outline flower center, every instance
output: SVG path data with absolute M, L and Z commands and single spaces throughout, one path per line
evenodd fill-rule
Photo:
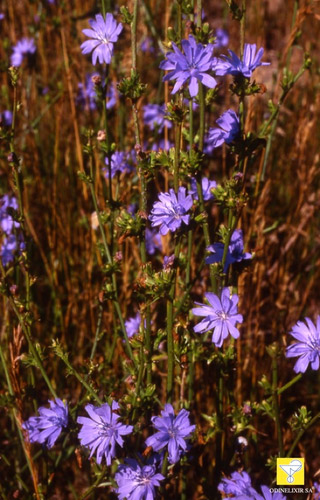
M 228 317 L 227 313 L 226 313 L 223 311 L 216 311 L 217 316 L 222 320 L 224 321 L 228 319 Z

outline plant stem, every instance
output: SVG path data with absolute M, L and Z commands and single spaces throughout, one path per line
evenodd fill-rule
M 277 357 L 275 354 L 272 359 L 272 385 L 273 405 L 275 416 L 276 427 L 278 443 L 279 451 L 279 455 L 280 457 L 284 456 L 283 442 L 281 424 L 280 419 L 280 415 L 278 397 L 277 389 L 278 381 L 278 376 Z
M 145 347 L 145 353 L 147 369 L 147 384 L 150 384 L 152 380 L 152 354 L 151 331 L 151 313 L 150 306 L 147 304 L 145 317 L 146 321 L 146 325 L 142 320 L 142 325 Z M 134 0 L 133 18 L 131 25 L 131 40 L 132 62 L 132 71 L 137 71 L 137 42 L 136 37 L 139 0 Z M 139 163 L 138 164 L 138 172 L 139 176 L 141 193 L 140 202 L 140 209 L 143 214 L 147 212 L 147 185 L 145 175 Z M 138 110 L 135 101 L 132 101 L 132 106 L 134 122 L 134 132 L 136 145 L 140 145 L 140 134 Z M 146 267 L 147 261 L 145 234 L 145 229 L 143 229 L 140 240 L 140 253 L 142 265 Z
M 92 155 L 90 155 L 90 189 L 93 202 L 95 210 L 97 215 L 99 227 L 108 263 L 112 265 L 113 261 L 112 258 L 107 241 L 104 229 L 100 211 L 98 205 L 95 191 L 94 186 L 93 166 Z M 137 370 L 137 363 L 134 357 L 126 330 L 120 306 L 118 299 L 117 290 L 117 286 L 116 277 L 114 272 L 112 272 L 112 283 L 114 296 L 113 300 L 113 304 L 117 313 L 120 323 L 121 329 L 125 342 L 127 353 Z
M 305 428 L 300 430 L 294 441 L 287 454 L 286 453 L 286 457 L 291 457 L 297 445 L 306 431 L 318 420 L 320 419 L 320 413 L 319 411 L 312 419 L 305 427 Z

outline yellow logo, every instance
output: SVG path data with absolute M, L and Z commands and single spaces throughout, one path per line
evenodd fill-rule
M 304 485 L 305 481 L 304 476 L 304 458 L 277 458 L 277 474 L 276 481 L 277 485 L 285 485 L 289 486 L 298 485 Z

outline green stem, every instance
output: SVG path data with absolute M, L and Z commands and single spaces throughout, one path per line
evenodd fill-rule
M 71 364 L 67 358 L 66 356 L 60 356 L 60 359 L 65 363 L 69 370 L 71 374 L 75 376 L 80 383 L 95 400 L 102 406 L 103 402 L 92 388 L 77 371 Z
M 108 263 L 112 265 L 113 261 L 112 258 L 107 241 L 104 229 L 100 211 L 98 205 L 95 191 L 93 182 L 94 182 L 92 157 L 90 154 L 90 190 L 95 210 L 97 215 L 99 227 L 105 251 L 107 258 Z M 115 273 L 113 271 L 112 276 L 112 283 L 114 296 L 113 303 L 118 316 L 121 328 L 122 333 L 125 340 L 125 344 L 128 356 L 131 360 L 136 368 L 137 370 L 137 363 L 134 357 L 126 330 L 120 306 L 118 301 L 117 290 L 117 285 Z
M 180 153 L 181 131 L 182 125 L 181 123 L 177 123 L 175 129 L 175 144 L 174 165 L 174 189 L 176 193 L 178 192 L 179 184 L 179 173 Z
M 275 416 L 276 427 L 278 443 L 279 451 L 279 456 L 282 457 L 284 456 L 283 440 L 282 436 L 282 432 L 280 418 L 280 413 L 279 406 L 277 389 L 278 381 L 278 375 L 277 358 L 275 354 L 272 360 L 272 385 L 273 405 Z
M 246 10 L 246 0 L 242 0 L 242 14 L 240 22 L 240 56 L 242 59 L 244 48 L 245 30 Z
M 151 312 L 149 304 L 146 308 L 146 325 L 144 325 L 144 321 L 142 321 L 142 325 L 145 348 L 145 353 L 147 369 L 147 384 L 150 384 L 152 380 L 152 354 L 151 331 Z M 136 37 L 139 0 L 134 0 L 133 18 L 131 25 L 131 40 L 132 62 L 132 71 L 137 71 L 137 41 Z M 139 162 L 138 167 L 138 172 L 139 176 L 141 193 L 140 202 L 140 209 L 142 213 L 146 213 L 147 209 L 147 185 L 144 173 Z M 138 110 L 135 101 L 132 101 L 132 105 L 134 124 L 134 132 L 136 145 L 140 145 L 140 132 Z M 143 229 L 140 241 L 140 255 L 143 266 L 146 266 L 147 258 L 145 236 L 145 229 Z
M 312 418 L 312 419 L 305 427 L 305 428 L 300 430 L 293 443 L 291 447 L 286 455 L 286 457 L 291 457 L 297 445 L 303 436 L 306 431 L 318 420 L 320 419 L 320 412 Z
M 202 0 L 197 0 L 197 27 L 200 28 L 202 27 Z
M 13 297 L 8 289 L 6 291 L 6 295 L 22 329 L 35 362 L 41 373 L 43 378 L 47 385 L 49 390 L 55 399 L 57 398 L 56 393 L 47 375 L 37 350 L 36 349 L 33 344 L 32 339 L 31 333 L 29 325 L 25 323 L 25 321 L 23 317 L 20 313 L 16 305 Z M 5 271 L 0 260 L 0 268 L 3 279 L 5 283 Z
M 172 279 L 172 284 L 169 292 L 169 296 L 167 300 L 167 353 L 168 357 L 167 380 L 167 402 L 171 403 L 173 398 L 174 380 L 174 341 L 173 336 L 174 314 L 174 302 L 176 283 L 177 272 L 174 269 Z M 175 241 L 175 250 L 174 254 L 176 259 L 178 258 L 180 251 L 180 238 L 179 241 Z
M 94 358 L 98 342 L 99 338 L 102 321 L 103 309 L 103 307 L 101 303 L 99 303 L 98 313 L 98 317 L 96 329 L 94 342 L 92 348 L 90 356 L 90 360 L 92 360 Z

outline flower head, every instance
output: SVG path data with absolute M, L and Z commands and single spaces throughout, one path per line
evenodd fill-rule
M 320 348 L 320 317 L 318 315 L 316 327 L 310 318 L 306 317 L 305 322 L 298 321 L 290 333 L 298 342 L 287 347 L 286 354 L 286 358 L 299 357 L 295 364 L 294 369 L 296 373 L 300 372 L 304 373 L 308 367 L 310 362 L 312 370 L 319 370 Z
M 151 211 L 149 218 L 153 227 L 160 226 L 159 230 L 161 235 L 165 235 L 170 231 L 174 232 L 183 224 L 188 225 L 189 223 L 190 216 L 187 212 L 191 207 L 193 203 L 191 195 L 186 195 L 186 187 L 180 187 L 176 196 L 176 194 L 173 189 L 169 189 L 169 193 L 159 193 L 159 201 L 155 202 Z
M 178 48 L 176 44 L 172 43 L 173 51 L 166 54 L 166 59 L 160 63 L 160 68 L 166 70 L 171 70 L 163 79 L 165 81 L 172 80 L 176 80 L 172 93 L 175 94 L 185 83 L 189 81 L 188 87 L 191 97 L 197 96 L 199 87 L 198 81 L 210 88 L 214 88 L 217 82 L 212 76 L 208 74 L 212 66 L 212 60 L 213 44 L 208 44 L 205 48 L 201 43 L 197 43 L 193 36 L 190 34 L 188 40 L 182 40 L 181 44 L 183 52 Z
M 241 61 L 238 57 L 232 50 L 228 50 L 230 57 L 222 56 L 223 60 L 220 61 L 216 67 L 216 74 L 219 75 L 231 74 L 236 76 L 241 75 L 244 77 L 249 78 L 252 76 L 252 72 L 259 66 L 265 66 L 271 64 L 268 62 L 261 62 L 264 50 L 263 48 L 260 48 L 256 54 L 257 44 L 245 44 L 244 47 L 243 57 Z
M 220 48 L 225 47 L 228 45 L 229 41 L 229 36 L 226 30 L 225 30 L 221 28 L 217 28 L 215 34 L 216 40 L 215 38 L 214 47 L 216 48 Z
M 111 159 L 111 173 L 112 179 L 118 172 L 119 174 L 124 173 L 128 173 L 132 171 L 132 164 L 131 166 L 128 160 L 130 159 L 128 154 L 124 152 L 118 151 L 116 151 L 112 154 Z M 108 169 L 109 168 L 104 168 L 103 170 L 107 178 L 109 176 Z M 109 161 L 107 157 L 105 159 L 105 164 L 108 165 Z
M 240 333 L 236 327 L 236 323 L 242 323 L 243 319 L 242 315 L 238 314 L 237 305 L 239 300 L 238 295 L 235 294 L 231 296 L 228 288 L 227 287 L 222 290 L 221 299 L 216 295 L 212 293 L 206 293 L 205 296 L 210 305 L 195 302 L 199 307 L 192 309 L 193 314 L 196 316 L 202 316 L 205 318 L 193 328 L 196 333 L 202 333 L 213 330 L 212 341 L 217 347 L 221 347 L 224 341 L 229 334 L 236 339 L 239 337 Z
M 283 493 L 279 492 L 275 492 L 275 493 L 270 492 L 270 488 L 264 485 L 261 487 L 262 496 L 260 497 L 259 495 L 259 500 L 261 499 L 262 500 L 286 500 L 286 497 L 281 494 Z
M 315 482 L 314 484 L 313 482 L 314 494 L 313 492 L 314 498 L 313 496 L 314 500 L 320 500 L 320 484 L 319 482 Z
M 6 110 L 0 113 L 0 126 L 4 126 L 8 127 L 12 125 L 12 121 L 13 115 L 11 111 L 10 110 Z
M 238 116 L 233 110 L 229 109 L 218 118 L 216 122 L 219 126 L 219 128 L 210 128 L 207 135 L 206 140 L 206 153 L 211 154 L 214 149 L 220 146 L 224 143 L 229 144 L 235 140 L 239 136 L 240 132 L 240 122 Z
M 11 65 L 17 67 L 19 67 L 22 63 L 25 56 L 29 57 L 35 54 L 36 50 L 36 46 L 33 38 L 24 38 L 20 40 L 19 40 L 15 46 L 13 48 L 13 52 L 11 56 Z
M 146 104 L 143 109 L 144 117 L 144 121 L 147 126 L 152 130 L 157 130 L 160 134 L 164 127 L 171 128 L 172 126 L 172 122 L 165 118 L 166 109 L 165 105 L 153 104 Z
M 99 407 L 95 407 L 91 404 L 87 404 L 85 408 L 90 418 L 84 417 L 78 417 L 77 422 L 83 425 L 78 435 L 82 445 L 90 448 L 90 459 L 96 451 L 97 456 L 96 461 L 100 465 L 104 456 L 106 460 L 106 464 L 110 466 L 112 458 L 114 458 L 116 450 L 115 449 L 117 442 L 122 448 L 124 443 L 122 436 L 130 434 L 134 427 L 125 425 L 118 421 L 120 417 L 113 412 L 120 407 L 114 400 L 111 407 L 107 402 Z
M 95 15 L 95 20 L 91 19 L 89 22 L 92 29 L 84 29 L 83 33 L 91 39 L 82 43 L 81 47 L 83 55 L 92 52 L 92 62 L 95 66 L 98 60 L 101 65 L 103 63 L 110 64 L 113 53 L 114 43 L 117 42 L 119 36 L 123 28 L 121 23 L 118 24 L 111 13 L 107 13 L 105 18 L 100 14 Z
M 116 492 L 118 495 L 119 500 L 154 500 L 156 494 L 155 487 L 159 486 L 161 480 L 165 479 L 163 475 L 157 472 L 156 465 L 140 465 L 135 459 L 126 459 L 126 463 L 119 465 L 118 469 L 115 475 L 115 479 L 118 485 Z
M 145 234 L 145 238 L 146 250 L 149 255 L 154 255 L 157 249 L 158 250 L 162 251 L 162 247 L 161 236 L 156 230 L 151 230 L 153 229 L 146 228 Z
M 208 177 L 203 177 L 201 182 L 202 188 L 203 197 L 204 201 L 208 201 L 213 199 L 214 195 L 212 194 L 211 189 L 218 187 L 216 181 L 212 181 L 207 178 Z M 196 179 L 192 177 L 191 182 L 191 188 L 188 193 L 192 194 L 192 195 L 194 199 L 198 200 L 198 195 Z
M 252 254 L 247 252 L 244 253 L 243 234 L 241 229 L 236 229 L 233 233 L 230 240 L 229 246 L 225 263 L 223 271 L 226 272 L 230 264 L 247 260 L 252 258 Z M 215 243 L 206 249 L 213 254 L 206 258 L 206 264 L 218 263 L 222 261 L 224 250 L 224 243 Z
M 11 234 L 14 228 L 20 228 L 20 223 L 13 218 L 10 212 L 18 210 L 18 203 L 16 197 L 5 194 L 0 201 L 0 226 L 3 232 L 7 235 Z
M 158 432 L 146 439 L 146 445 L 152 447 L 154 451 L 159 451 L 168 446 L 169 459 L 170 463 L 176 463 L 180 458 L 182 451 L 186 451 L 187 447 L 186 441 L 194 431 L 196 427 L 195 425 L 190 425 L 189 416 L 189 412 L 183 408 L 176 417 L 173 408 L 171 404 L 166 404 L 164 409 L 161 413 L 162 417 L 152 417 L 152 423 Z
M 31 443 L 37 442 L 41 444 L 45 444 L 48 448 L 52 448 L 61 433 L 63 427 L 67 427 L 68 423 L 68 406 L 60 399 L 56 397 L 55 401 L 49 401 L 50 408 L 40 407 L 38 410 L 40 416 L 36 417 L 30 417 L 27 421 L 22 424 L 22 428 L 28 432 L 28 438 Z
M 12 233 L 4 237 L 2 241 L 0 253 L 1 259 L 3 266 L 7 265 L 14 260 L 14 256 L 17 251 L 19 255 L 25 250 L 26 246 L 23 237 L 22 233 Z
M 249 475 L 244 471 L 240 472 L 233 472 L 230 478 L 223 478 L 221 482 L 218 486 L 218 490 L 223 494 L 228 495 L 233 495 L 232 498 L 239 500 L 251 500 L 249 499 L 258 500 L 262 500 L 261 496 L 258 494 L 251 484 L 251 479 Z
M 139 331 L 141 323 L 141 316 L 139 312 L 135 315 L 137 316 L 132 317 L 125 321 L 125 325 L 128 337 L 130 338 L 139 333 Z

